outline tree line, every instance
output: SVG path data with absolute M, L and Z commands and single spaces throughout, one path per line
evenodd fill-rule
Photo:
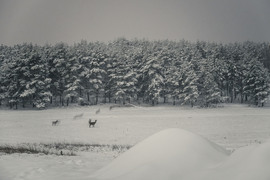
M 248 103 L 260 106 L 264 105 L 269 95 L 270 89 L 269 71 L 270 67 L 270 48 L 269 43 L 258 43 L 249 41 L 226 44 L 201 41 L 191 42 L 183 40 L 177 41 L 162 40 L 158 41 L 118 38 L 114 41 L 107 43 L 82 41 L 73 45 L 69 45 L 61 42 L 54 45 L 35 45 L 27 43 L 12 46 L 0 45 L 0 104 L 14 108 L 30 106 L 41 109 L 51 105 L 66 106 L 74 102 L 84 105 L 112 102 L 124 104 L 128 102 L 147 103 L 153 105 L 161 102 L 185 105 L 208 107 L 223 102 L 233 102 Z

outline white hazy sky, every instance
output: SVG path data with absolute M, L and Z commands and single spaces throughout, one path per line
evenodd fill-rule
M 270 42 L 270 0 L 0 0 L 0 44 L 12 45 L 17 43 L 30 42 L 41 44 L 49 43 L 53 44 L 61 41 L 69 43 L 79 42 L 83 39 L 89 41 L 111 41 L 119 37 L 125 37 L 129 39 L 138 38 L 140 39 L 145 38 L 151 40 L 165 39 L 174 40 L 184 39 L 192 41 L 201 40 L 229 43 L 230 42 L 250 40 L 253 41 L 265 41 Z

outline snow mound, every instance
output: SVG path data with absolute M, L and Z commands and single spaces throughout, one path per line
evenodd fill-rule
M 221 164 L 217 167 L 213 169 L 206 169 L 204 173 L 195 175 L 197 176 L 192 179 L 203 180 L 212 180 L 216 179 L 223 180 L 256 180 L 254 179 L 263 180 L 270 180 L 270 141 L 268 141 L 259 145 L 249 146 L 241 148 L 236 151 L 230 156 Z
M 229 154 L 226 150 L 215 144 L 197 135 L 185 130 L 179 129 L 167 129 L 151 136 L 138 144 L 120 156 L 107 166 L 101 169 L 94 174 L 90 179 L 125 180 L 152 180 L 188 179 L 193 173 L 200 172 L 204 172 L 205 167 L 210 169 L 226 159 Z
M 153 135 L 141 142 L 125 153 L 117 158 L 112 163 L 96 172 L 90 179 L 93 180 L 181 180 L 252 180 L 256 179 L 263 180 L 270 180 L 270 140 L 262 144 L 240 148 L 231 155 L 224 149 L 200 136 L 184 130 L 178 129 L 167 129 Z

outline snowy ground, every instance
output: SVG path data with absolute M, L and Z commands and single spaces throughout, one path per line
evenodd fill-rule
M 206 109 L 193 109 L 167 106 L 151 107 L 127 107 L 115 108 L 110 111 L 108 105 L 98 105 L 100 106 L 82 107 L 59 108 L 40 111 L 30 110 L 20 110 L 16 111 L 4 110 L 0 110 L 0 145 L 10 144 L 15 145 L 25 143 L 78 143 L 85 144 L 134 145 L 153 134 L 169 128 L 181 128 L 200 135 L 230 151 L 237 150 L 241 147 L 256 145 L 263 143 L 270 138 L 270 113 L 269 108 L 254 108 L 243 105 L 229 105 L 222 108 Z M 23 154 L 0 155 L 0 180 L 19 179 L 35 180 L 40 179 L 45 180 L 50 179 L 55 180 L 68 179 L 89 179 L 90 175 L 111 162 L 118 156 L 118 152 L 101 149 L 101 151 L 81 151 L 75 152 L 78 156 L 63 156 L 36 154 L 35 155 Z M 88 128 L 88 122 L 89 118 L 98 120 L 95 128 Z M 62 122 L 57 126 L 52 126 L 52 121 L 57 120 L 58 119 Z M 73 116 L 83 113 L 81 118 L 74 119 Z M 100 113 L 96 114 L 96 112 L 100 107 Z
M 233 153 L 231 154 L 223 148 L 211 142 L 200 136 L 185 130 L 174 128 L 164 130 L 153 135 L 138 144 L 103 168 L 99 170 L 91 176 L 91 179 L 98 180 L 169 180 L 252 180 L 256 179 L 265 180 L 270 180 L 270 175 L 269 169 L 270 165 L 270 143 L 269 141 L 260 145 L 243 147 L 238 149 Z

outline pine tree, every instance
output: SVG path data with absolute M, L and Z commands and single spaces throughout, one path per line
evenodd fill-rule
M 79 68 L 80 66 L 77 61 L 76 56 L 70 55 L 69 55 L 66 60 L 66 64 L 65 64 L 67 72 L 64 77 L 65 81 L 64 92 L 63 90 L 63 95 L 66 101 L 66 104 L 68 107 L 70 100 L 72 104 L 78 97 L 79 95 L 79 90 L 81 82 L 81 80 L 79 76 Z
M 29 81 L 29 68 L 28 64 L 29 54 L 32 48 L 32 45 L 29 45 L 25 44 L 23 45 L 17 45 L 13 47 L 10 53 L 10 58 L 5 60 L 4 71 L 4 80 L 3 84 L 6 85 L 6 91 L 5 95 L 11 109 L 15 106 L 17 110 L 19 102 L 23 102 L 23 106 L 26 98 L 21 96 L 21 94 L 25 91 L 26 85 Z M 30 96 L 29 99 L 31 98 Z
M 92 48 L 90 43 L 88 45 L 87 41 L 83 40 L 79 43 L 74 45 L 75 46 L 71 48 L 71 53 L 72 59 L 74 66 L 71 70 L 74 78 L 74 86 L 77 86 L 74 89 L 77 95 L 73 94 L 78 98 L 80 104 L 83 105 L 87 103 L 84 100 L 84 96 L 86 92 L 87 94 L 87 98 L 89 102 L 89 93 L 88 93 L 90 88 L 89 85 L 87 75 L 89 72 L 89 66 L 90 52 Z
M 199 80 L 199 84 L 198 88 L 199 92 L 198 102 L 201 106 L 208 107 L 214 104 L 220 103 L 222 100 L 220 93 L 220 89 L 218 88 L 218 84 L 214 81 L 214 77 L 212 73 L 211 72 L 213 68 L 213 66 L 212 62 L 206 59 L 202 59 L 200 63 Z
M 136 85 L 137 83 L 137 73 L 134 67 L 135 67 L 133 59 L 133 46 L 131 42 L 123 38 L 121 38 L 114 41 L 111 45 L 112 49 L 111 54 L 111 59 L 110 63 L 111 63 L 108 67 L 109 78 L 110 80 L 108 84 L 112 87 L 111 91 L 110 92 L 113 96 L 115 100 L 115 102 L 118 101 L 124 104 L 126 103 L 126 100 L 131 101 L 132 98 L 133 100 L 137 91 Z
M 180 91 L 179 98 L 182 102 L 182 104 L 190 104 L 192 108 L 193 107 L 197 100 L 199 96 L 198 85 L 198 79 L 197 75 L 194 70 L 193 65 L 191 62 L 186 62 L 181 66 L 182 72 L 182 78 L 181 85 L 182 89 Z
M 180 78 L 182 78 L 181 73 L 181 68 L 177 66 L 172 66 L 170 72 L 167 77 L 168 91 L 168 92 L 173 99 L 173 105 L 176 105 L 176 100 L 178 100 L 180 95 L 182 85 L 181 87 L 181 85 L 183 80 Z
M 245 83 L 244 90 L 244 94 L 252 100 L 255 105 L 260 106 L 264 106 L 264 104 L 266 101 L 269 95 L 270 90 L 269 87 L 269 72 L 264 68 L 262 63 L 261 63 L 255 59 L 252 59 L 249 64 L 249 69 L 247 72 L 246 77 L 244 81 Z
M 68 56 L 68 47 L 66 44 L 62 43 L 59 43 L 52 47 L 52 50 L 50 54 L 50 58 L 48 63 L 50 68 L 50 74 L 49 76 L 52 81 L 51 82 L 51 91 L 53 95 L 54 96 L 59 97 L 59 101 L 62 106 L 64 105 L 65 95 L 64 93 L 66 89 L 66 82 L 68 77 L 69 71 L 67 62 Z
M 0 105 L 2 105 L 2 102 L 6 100 L 8 98 L 7 95 L 7 85 L 10 83 L 10 79 L 8 79 L 8 74 L 10 61 L 11 57 L 10 57 L 12 53 L 11 52 L 11 48 L 7 46 L 1 45 L 0 48 Z
M 24 60 L 24 68 L 22 65 L 22 69 L 26 69 L 23 72 L 24 77 L 21 83 L 21 87 L 23 87 L 24 91 L 20 94 L 20 98 L 31 98 L 32 100 L 33 106 L 39 109 L 41 109 L 45 108 L 47 103 L 49 102 L 52 95 L 50 92 L 50 86 L 51 80 L 48 76 L 47 65 L 45 59 L 43 59 L 41 53 L 41 49 L 37 46 L 32 47 L 32 45 L 28 45 L 30 46 L 29 56 L 26 56 Z
M 142 88 L 144 91 L 144 95 L 148 101 L 150 101 L 152 105 L 156 105 L 154 104 L 157 103 L 161 93 L 163 85 L 164 85 L 164 79 L 162 75 L 162 67 L 157 57 L 158 56 L 153 55 L 149 57 L 148 56 L 146 63 L 142 69 L 140 71 L 143 77 L 142 81 L 144 82 L 142 86 L 144 86 Z
M 104 98 L 106 103 L 106 99 L 108 99 L 109 103 L 111 103 L 113 95 L 114 81 L 114 65 L 113 61 L 114 59 L 110 56 L 108 54 L 108 57 L 104 59 L 104 68 L 105 72 L 103 81 L 104 85 Z
M 106 57 L 101 51 L 97 51 L 92 53 L 90 61 L 89 81 L 90 85 L 90 92 L 94 94 L 95 96 L 95 104 L 99 103 L 98 102 L 99 97 L 100 93 L 104 91 L 103 78 L 105 73 L 104 66 L 105 65 L 104 61 L 106 58 Z
M 169 85 L 170 85 L 169 79 L 169 75 L 171 72 L 173 62 L 176 60 L 176 54 L 174 44 L 168 41 L 164 41 L 166 42 L 161 43 L 161 49 L 159 53 L 157 58 L 159 59 L 162 66 L 163 85 L 161 93 L 161 97 L 163 97 L 163 103 L 166 103 L 166 101 L 169 97 L 170 89 Z

